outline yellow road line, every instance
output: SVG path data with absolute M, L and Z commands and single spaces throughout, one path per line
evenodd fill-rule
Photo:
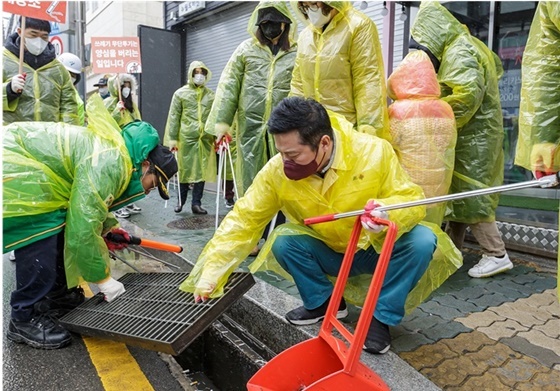
M 96 369 L 105 390 L 106 391 L 122 391 L 126 390 L 143 391 L 154 391 L 154 389 L 134 358 L 130 353 L 125 344 L 117 342 L 96 338 L 81 336 L 89 353 L 92 362 Z M 88 285 L 85 283 L 81 285 L 85 292 L 86 297 L 91 297 L 93 294 Z

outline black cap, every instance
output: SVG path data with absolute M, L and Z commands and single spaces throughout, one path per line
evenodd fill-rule
M 94 87 L 104 86 L 108 85 L 108 79 L 106 78 L 100 78 L 98 82 L 99 83 L 94 84 Z
M 169 194 L 166 186 L 169 179 L 177 173 L 178 169 L 178 164 L 172 152 L 167 148 L 161 145 L 157 145 L 148 155 L 148 159 L 154 167 L 157 176 L 159 180 L 158 183 L 158 190 L 161 197 L 167 201 L 169 198 Z
M 283 23 L 291 24 L 291 20 L 275 8 L 273 7 L 265 7 L 267 8 L 262 8 L 258 10 L 258 15 L 256 25 L 260 25 L 261 23 L 265 21 Z

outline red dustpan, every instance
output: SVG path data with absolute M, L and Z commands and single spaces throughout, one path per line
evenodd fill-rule
M 250 379 L 247 385 L 248 391 L 334 391 L 347 390 L 356 391 L 389 390 L 389 388 L 377 374 L 359 361 L 360 356 L 386 272 L 396 237 L 397 231 L 396 225 L 388 220 L 374 219 L 376 223 L 389 226 L 386 237 L 354 335 L 335 317 L 339 306 L 350 271 L 362 227 L 359 216 L 355 223 L 327 311 L 318 336 L 289 348 L 273 358 Z M 345 340 L 332 334 L 335 328 Z

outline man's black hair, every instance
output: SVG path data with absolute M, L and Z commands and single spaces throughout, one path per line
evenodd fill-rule
M 268 131 L 271 135 L 288 133 L 295 130 L 299 133 L 301 145 L 309 145 L 313 151 L 317 150 L 320 139 L 327 134 L 332 140 L 333 134 L 330 119 L 325 108 L 319 103 L 313 99 L 309 98 L 307 99 L 299 97 L 290 97 L 284 99 L 274 108 L 268 121 Z
M 28 17 L 26 19 L 25 29 L 29 28 L 41 31 L 45 31 L 49 33 L 51 32 L 51 27 L 49 22 L 47 21 Z M 19 25 L 21 28 L 21 15 L 19 21 Z

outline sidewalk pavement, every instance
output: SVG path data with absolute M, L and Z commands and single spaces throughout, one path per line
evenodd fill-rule
M 467 271 L 481 258 L 477 247 L 469 247 L 464 250 L 464 265 L 421 305 L 404 318 L 402 323 L 391 330 L 393 339 L 392 350 L 428 379 L 444 390 L 540 390 L 560 390 L 560 306 L 556 291 L 555 260 L 542 260 L 531 262 L 536 257 L 521 253 L 508 252 L 515 266 L 512 270 L 490 278 L 475 279 L 468 276 Z M 134 225 L 151 232 L 162 240 L 182 245 L 185 250 L 182 256 L 194 263 L 214 231 L 216 196 L 210 184 L 204 194 L 203 205 L 210 214 L 203 216 L 191 214 L 189 197 L 182 213 L 174 214 L 176 196 L 169 200 L 166 209 L 163 201 L 154 193 L 136 204 L 144 210 L 133 216 L 124 225 L 128 228 Z M 297 295 L 297 290 L 289 281 L 268 281 L 292 295 Z M 219 216 L 225 215 L 224 199 L 219 199 Z M 543 270 L 534 264 L 551 266 Z

